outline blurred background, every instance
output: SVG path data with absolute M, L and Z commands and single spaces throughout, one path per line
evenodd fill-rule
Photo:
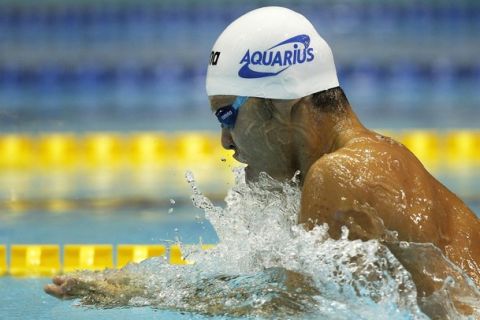
M 129 0 L 75 1 L 53 0 L 34 1 L 22 0 L 1 0 L 0 5 L 0 116 L 1 130 L 7 132 L 122 130 L 212 130 L 217 128 L 209 112 L 204 86 L 204 78 L 211 48 L 217 36 L 233 20 L 249 10 L 271 4 L 287 6 L 305 15 L 332 47 L 341 83 L 356 110 L 367 125 L 378 128 L 444 128 L 477 127 L 480 116 L 480 59 L 480 2 L 473 0 L 403 1 L 394 0 L 330 1 L 306 0 L 284 1 L 257 1 Z
M 67 233 L 55 237 L 45 228 L 41 236 L 31 232 L 29 214 L 76 212 L 82 210 L 87 213 L 125 210 L 138 215 L 142 212 L 154 212 L 152 221 L 183 205 L 185 212 L 194 212 L 189 199 L 191 191 L 184 177 L 185 169 L 193 171 L 202 190 L 216 201 L 221 201 L 233 181 L 231 168 L 237 164 L 219 146 L 219 126 L 209 110 L 204 81 L 211 48 L 216 38 L 229 23 L 249 10 L 271 4 L 286 6 L 305 15 L 332 47 L 341 84 L 360 118 L 370 128 L 378 129 L 401 140 L 445 183 L 476 209 L 479 203 L 480 119 L 480 2 L 475 0 L 335 0 L 245 1 L 207 0 L 94 0 L 1 0 L 0 5 L 0 208 L 5 213 L 26 213 L 24 221 L 16 217 L 0 228 L 0 243 L 50 241 L 54 243 L 85 240 Z M 100 238 L 101 231 L 90 232 L 86 240 L 114 242 L 113 238 Z M 48 223 L 38 223 L 37 229 L 52 226 Z M 153 236 L 134 241 L 156 241 Z M 64 229 L 73 222 L 70 218 L 64 221 Z

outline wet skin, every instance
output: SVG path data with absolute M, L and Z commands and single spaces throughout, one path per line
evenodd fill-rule
M 360 137 L 349 142 L 337 151 L 324 156 L 313 164 L 308 173 L 303 188 L 299 223 L 303 223 L 310 228 L 315 224 L 325 222 L 329 224 L 331 236 L 339 238 L 341 225 L 348 226 L 351 239 L 383 239 L 388 246 L 391 241 L 386 233 L 384 228 L 398 232 L 398 240 L 421 243 L 432 243 L 442 251 L 448 258 L 462 269 L 480 286 L 480 222 L 471 210 L 455 195 L 428 173 L 415 156 L 403 146 L 389 138 L 367 132 Z M 423 291 L 419 295 L 427 295 L 439 288 L 430 283 L 418 284 L 421 279 L 417 275 L 417 287 Z
M 344 106 L 344 112 L 336 113 L 322 112 L 312 108 L 310 98 L 306 97 L 296 101 L 282 101 L 251 98 L 240 109 L 234 129 L 222 129 L 221 142 L 224 148 L 235 150 L 235 159 L 247 164 L 246 173 L 247 180 L 253 181 L 262 171 L 279 180 L 290 179 L 298 169 L 301 173 L 302 192 L 301 207 L 298 222 L 311 229 L 317 224 L 328 223 L 331 237 L 339 238 L 341 226 L 348 225 L 350 239 L 379 239 L 394 251 L 397 242 L 387 230 L 397 231 L 399 241 L 433 243 L 453 262 L 462 269 L 480 286 L 480 223 L 472 211 L 455 195 L 429 174 L 415 156 L 401 144 L 367 129 L 361 124 L 349 106 Z M 53 278 L 53 283 L 44 287 L 47 293 L 60 298 L 70 298 L 82 296 L 86 286 L 95 290 L 96 285 L 67 276 Z M 412 273 L 420 296 L 429 294 L 438 288 L 438 284 L 433 283 L 405 262 L 406 267 Z M 232 103 L 235 96 L 210 96 L 211 111 Z

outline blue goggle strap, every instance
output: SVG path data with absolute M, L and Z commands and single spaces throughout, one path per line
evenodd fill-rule
M 245 103 L 248 98 L 247 96 L 238 96 L 234 101 L 232 105 L 232 107 L 236 110 L 237 110 Z

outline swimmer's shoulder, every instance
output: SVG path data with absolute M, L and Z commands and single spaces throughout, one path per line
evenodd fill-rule
M 371 131 L 367 131 L 367 133 L 351 140 L 342 148 L 338 150 L 341 153 L 346 153 L 352 157 L 357 157 L 357 161 L 364 162 L 364 165 L 368 163 L 374 167 L 377 167 L 377 171 L 381 171 L 381 168 L 390 168 L 397 167 L 397 170 L 392 171 L 425 171 L 423 164 L 418 159 L 407 147 L 393 138 Z M 393 172 L 387 172 L 390 174 Z
M 350 189 L 355 189 L 355 186 L 363 187 L 370 182 L 376 181 L 386 176 L 391 183 L 395 183 L 397 179 L 405 175 L 404 173 L 410 170 L 417 171 L 416 168 L 423 168 L 416 158 L 401 144 L 390 138 L 372 132 L 372 134 L 360 136 L 352 140 L 344 146 L 319 158 L 311 167 L 305 179 L 305 183 L 320 183 L 339 188 L 346 187 Z M 355 183 L 347 183 L 352 181 L 356 179 Z
M 342 148 L 330 153 L 326 154 L 316 160 L 310 168 L 306 176 L 305 184 L 322 185 L 329 187 L 341 187 L 343 183 L 352 177 L 357 175 L 358 163 L 358 155 L 356 155 L 350 149 Z
M 305 223 L 308 225 L 310 220 L 314 220 L 319 219 L 324 222 L 328 220 L 333 212 L 344 206 L 343 199 L 353 199 L 352 194 L 356 193 L 355 187 L 351 182 L 352 168 L 350 162 L 350 155 L 342 150 L 338 150 L 332 153 L 325 154 L 314 162 L 307 173 L 303 183 L 301 203 L 301 212 L 299 216 L 299 223 Z

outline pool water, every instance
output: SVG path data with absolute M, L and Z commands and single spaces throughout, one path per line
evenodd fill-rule
M 200 238 L 205 243 L 216 243 L 218 239 L 211 225 L 201 219 L 203 212 L 191 206 L 175 207 L 170 214 L 168 207 L 155 209 L 121 210 L 96 212 L 82 210 L 59 213 L 45 212 L 27 212 L 1 215 L 0 243 L 25 244 L 39 243 L 50 244 L 66 244 L 70 243 L 95 244 L 99 243 L 118 244 L 156 244 L 163 243 L 168 244 L 178 239 L 184 243 L 198 243 Z
M 184 243 L 198 243 L 200 239 L 204 243 L 216 243 L 218 238 L 211 224 L 202 218 L 205 212 L 189 204 L 189 194 L 185 194 L 183 199 L 177 198 L 177 204 L 141 207 L 87 210 L 83 209 L 67 210 L 61 213 L 45 211 L 5 212 L 0 217 L 0 243 L 9 244 L 34 243 L 53 243 L 57 244 L 76 243 L 106 243 L 111 244 L 132 243 L 145 244 L 162 243 L 167 245 L 179 240 Z M 9 319 L 177 319 L 221 319 L 229 317 L 206 317 L 195 314 L 156 309 L 148 307 L 101 309 L 79 306 L 74 302 L 67 302 L 55 299 L 43 293 L 42 287 L 51 280 L 47 278 L 15 278 L 6 276 L 0 278 L 0 294 L 2 302 L 0 306 L 0 318 Z M 465 199 L 476 214 L 480 216 L 480 181 L 478 174 L 453 175 L 453 173 L 443 173 L 437 175 L 449 188 Z
M 27 212 L 2 214 L 0 218 L 0 243 L 22 244 L 41 243 L 64 244 L 68 243 L 149 244 L 161 243 L 167 245 L 179 240 L 185 243 L 198 243 L 200 238 L 205 243 L 215 243 L 219 240 L 210 224 L 198 220 L 198 215 L 203 215 L 202 211 L 191 206 L 176 207 L 172 205 L 173 211 L 169 213 L 170 206 L 153 209 L 121 210 L 104 212 L 78 211 L 64 212 L 60 214 L 51 212 Z M 0 294 L 2 298 L 0 305 L 0 318 L 5 319 L 147 319 L 204 319 L 208 317 L 163 310 L 155 310 L 149 307 L 124 309 L 120 308 L 99 310 L 91 308 L 75 307 L 72 302 L 58 300 L 43 293 L 43 286 L 50 282 L 50 278 L 17 278 L 6 276 L 0 278 Z

